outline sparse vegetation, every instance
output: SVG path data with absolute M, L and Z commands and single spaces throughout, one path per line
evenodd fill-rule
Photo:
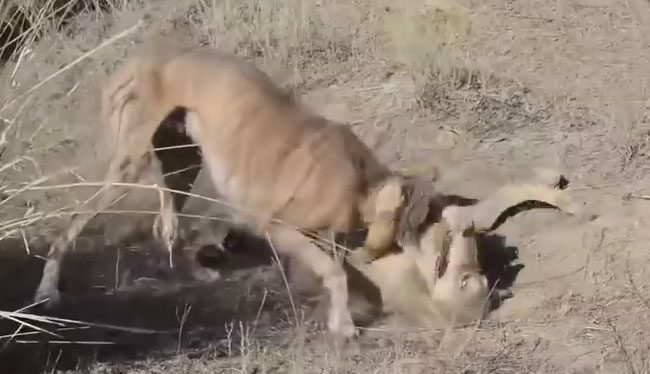
M 650 74 L 649 3 L 641 0 L 608 2 L 575 0 L 548 2 L 449 0 L 413 0 L 393 2 L 362 0 L 155 0 L 0 0 L 0 184 L 0 310 L 13 311 L 28 305 L 34 285 L 22 282 L 28 273 L 41 274 L 31 261 L 48 249 L 42 243 L 76 207 L 96 191 L 96 187 L 51 187 L 56 185 L 98 181 L 106 164 L 98 118 L 98 88 L 103 78 L 144 40 L 159 34 L 177 35 L 194 43 L 212 44 L 252 60 L 326 116 L 344 120 L 386 161 L 398 169 L 449 161 L 439 186 L 445 191 L 479 197 L 536 166 L 560 166 L 571 181 L 571 194 L 600 216 L 595 221 L 577 223 L 546 212 L 531 212 L 500 229 L 517 247 L 525 268 L 513 286 L 515 296 L 480 326 L 424 332 L 393 316 L 367 327 L 359 341 L 342 352 L 311 329 L 311 313 L 293 315 L 275 264 L 231 272 L 216 286 L 182 284 L 155 249 L 108 251 L 104 257 L 83 255 L 69 265 L 70 279 L 105 287 L 109 295 L 102 299 L 86 289 L 60 316 L 167 331 L 148 335 L 142 332 L 99 333 L 97 326 L 65 335 L 64 340 L 117 340 L 132 353 L 97 345 L 90 349 L 71 344 L 29 345 L 43 334 L 11 336 L 17 324 L 0 321 L 0 372 L 7 366 L 29 370 L 104 373 L 210 372 L 239 373 L 329 372 L 498 373 L 650 373 L 648 285 L 648 237 L 650 181 L 647 176 Z M 156 211 L 156 191 L 135 189 L 97 224 L 110 220 L 106 233 L 152 214 L 128 214 L 122 211 Z M 96 237 L 87 234 L 78 247 L 101 245 Z M 151 307 L 129 305 L 131 295 Z M 34 332 L 26 325 L 18 333 Z

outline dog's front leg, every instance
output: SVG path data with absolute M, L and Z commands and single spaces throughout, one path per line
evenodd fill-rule
M 323 251 L 306 236 L 294 229 L 280 224 L 272 224 L 268 231 L 267 238 L 274 249 L 281 253 L 297 259 L 312 270 L 314 274 L 322 278 L 324 287 L 329 291 L 330 301 L 330 307 L 328 315 L 328 327 L 331 333 L 345 337 L 351 337 L 357 334 L 348 305 L 348 296 L 347 277 L 342 264 Z
M 398 214 L 403 204 L 402 187 L 401 179 L 393 178 L 383 185 L 374 197 L 374 206 L 373 219 L 368 228 L 368 233 L 364 242 L 363 255 L 367 257 L 364 262 L 369 262 L 384 256 L 390 248 L 395 238 L 397 226 Z

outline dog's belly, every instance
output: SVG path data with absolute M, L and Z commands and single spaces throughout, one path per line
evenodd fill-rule
M 214 187 L 220 196 L 226 199 L 230 203 L 234 203 L 239 200 L 238 191 L 239 185 L 231 173 L 218 148 L 213 146 L 203 138 L 205 135 L 202 130 L 202 123 L 198 114 L 188 109 L 185 120 L 187 133 L 193 140 L 197 144 L 201 145 L 201 151 L 203 154 L 203 161 L 208 170 L 210 179 L 212 180 Z
M 240 204 L 241 202 L 240 189 L 241 187 L 236 178 L 232 175 L 223 159 L 217 150 L 211 149 L 213 150 L 204 150 L 204 161 L 209 171 L 210 177 L 213 182 L 215 188 L 219 194 L 223 197 L 231 204 Z

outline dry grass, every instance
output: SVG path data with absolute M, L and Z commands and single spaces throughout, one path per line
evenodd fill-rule
M 594 224 L 562 224 L 541 216 L 523 217 L 521 226 L 506 225 L 505 232 L 522 247 L 526 278 L 510 303 L 485 326 L 447 331 L 422 332 L 399 323 L 374 327 L 358 343 L 341 352 L 303 326 L 263 332 L 241 325 L 222 343 L 197 352 L 184 351 L 127 363 L 96 363 L 92 373 L 206 372 L 259 373 L 288 372 L 463 373 L 500 372 L 650 373 L 647 330 L 650 325 L 647 297 L 647 223 L 650 218 L 644 200 L 620 201 L 624 192 L 647 196 L 650 112 L 648 70 L 648 5 L 642 0 L 609 3 L 596 1 L 534 2 L 411 0 L 401 2 L 269 0 L 203 0 L 105 1 L 84 11 L 82 0 L 0 1 L 0 29 L 14 28 L 17 48 L 0 70 L 0 237 L 17 237 L 26 241 L 56 231 L 65 217 L 95 192 L 105 164 L 105 146 L 98 141 L 98 90 L 101 80 L 144 40 L 156 34 L 179 34 L 193 42 L 214 45 L 255 61 L 284 86 L 292 88 L 320 112 L 352 123 L 355 130 L 395 167 L 407 167 L 440 159 L 456 162 L 458 172 L 450 171 L 448 185 L 462 193 L 485 193 L 482 189 L 540 163 L 565 168 L 577 191 L 603 218 Z M 110 220 L 127 224 L 134 211 L 155 212 L 158 197 L 154 190 L 135 189 L 114 207 Z M 46 188 L 55 184 L 70 185 L 67 189 Z M 547 232 L 537 236 L 541 224 Z

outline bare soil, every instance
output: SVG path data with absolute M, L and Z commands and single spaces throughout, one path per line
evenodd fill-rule
M 182 268 L 170 270 L 165 252 L 148 238 L 126 244 L 105 245 L 117 226 L 133 226 L 127 214 L 102 216 L 103 228 L 86 232 L 65 265 L 62 283 L 67 292 L 61 308 L 52 314 L 71 320 L 116 325 L 59 331 L 61 339 L 38 333 L 6 339 L 18 326 L 7 319 L 0 321 L 0 372 L 149 373 L 366 373 L 650 373 L 650 291 L 649 211 L 650 102 L 648 98 L 650 3 L 640 0 L 603 2 L 598 0 L 538 1 L 406 1 L 404 7 L 355 1 L 301 3 L 297 9 L 271 0 L 268 9 L 243 0 L 240 8 L 216 2 L 161 0 L 155 3 L 138 2 L 103 13 L 82 14 L 63 31 L 48 34 L 19 62 L 9 62 L 1 71 L 0 103 L 17 102 L 0 111 L 0 132 L 15 120 L 11 143 L 1 143 L 0 167 L 25 155 L 16 166 L 0 169 L 3 196 L 38 178 L 97 157 L 97 82 L 145 38 L 162 33 L 181 33 L 194 42 L 217 45 L 253 60 L 324 115 L 345 122 L 391 166 L 428 173 L 434 165 L 441 167 L 441 191 L 480 199 L 507 181 L 526 179 L 534 167 L 558 167 L 570 181 L 569 191 L 593 219 L 574 219 L 550 210 L 527 211 L 509 220 L 498 230 L 497 248 L 517 247 L 517 256 L 506 256 L 494 265 L 496 273 L 511 275 L 513 295 L 482 324 L 465 328 L 423 331 L 396 316 L 383 315 L 365 324 L 361 338 L 342 349 L 334 345 L 312 324 L 323 310 L 317 282 L 296 276 L 289 279 L 291 288 L 302 293 L 289 298 L 281 272 L 263 243 L 237 232 L 230 237 L 229 253 L 209 263 L 223 273 L 214 283 L 193 282 Z M 54 218 L 33 221 L 0 243 L 0 311 L 15 311 L 28 305 L 36 285 L 47 246 L 42 236 L 58 228 Z M 12 220 L 76 205 L 86 192 L 69 189 L 20 193 L 0 207 L 1 229 L 16 227 Z M 146 22 L 144 29 L 90 55 L 26 96 L 22 94 L 81 55 L 142 19 Z M 472 30 L 460 39 L 441 37 L 465 18 L 443 18 L 452 11 L 420 12 L 441 3 L 466 6 Z M 133 193 L 121 207 L 154 209 L 157 194 Z M 404 9 L 413 11 L 407 22 L 374 23 L 382 18 L 395 21 Z M 93 166 L 80 172 L 86 178 L 101 169 Z M 43 325 L 51 329 L 81 326 L 67 321 L 64 326 Z M 31 243 L 27 254 L 21 234 Z M 191 305 L 185 321 L 180 317 Z

